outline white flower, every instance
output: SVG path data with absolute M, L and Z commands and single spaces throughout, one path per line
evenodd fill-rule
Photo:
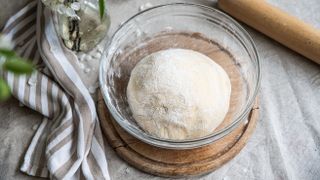
M 69 17 L 74 18 L 80 20 L 80 18 L 72 8 L 66 8 L 65 11 L 65 13 L 63 13 Z
M 81 4 L 79 2 L 75 2 L 71 4 L 71 8 L 76 11 L 79 11 L 81 7 Z
M 0 33 L 0 49 L 12 50 L 14 46 L 14 44 L 12 40 L 12 37 L 9 35 L 1 35 Z
M 80 20 L 80 18 L 76 13 L 76 11 L 79 11 L 81 7 L 81 4 L 79 2 L 75 2 L 71 4 L 70 3 L 70 8 L 69 6 L 64 4 L 64 0 L 42 0 L 43 3 L 49 8 L 54 11 L 59 13 L 60 14 L 68 16 L 66 17 L 71 17 L 71 18 Z
M 55 11 L 59 13 L 60 14 L 67 15 L 65 16 L 73 18 L 78 19 L 80 20 L 80 18 L 73 9 L 60 4 L 55 7 Z

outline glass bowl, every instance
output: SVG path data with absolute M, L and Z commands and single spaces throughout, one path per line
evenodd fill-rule
M 170 149 L 191 149 L 209 144 L 223 137 L 228 134 L 240 124 L 246 122 L 248 115 L 251 110 L 259 88 L 260 80 L 260 67 L 258 54 L 253 41 L 247 32 L 235 21 L 227 15 L 216 9 L 202 5 L 181 3 L 176 3 L 157 6 L 137 14 L 124 23 L 116 32 L 107 45 L 101 60 L 99 79 L 102 93 L 105 102 L 114 120 L 127 132 L 138 139 L 144 142 L 158 147 Z M 137 63 L 144 57 L 154 52 L 171 48 L 180 48 L 196 50 L 210 57 L 225 69 L 230 78 L 232 86 L 229 111 L 220 126 L 207 136 L 195 139 L 177 140 L 164 139 L 153 136 L 149 134 L 139 127 L 132 116 L 127 100 L 126 91 L 131 71 Z

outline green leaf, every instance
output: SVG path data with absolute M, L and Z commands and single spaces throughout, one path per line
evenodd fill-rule
M 0 55 L 8 58 L 10 57 L 14 57 L 15 56 L 15 52 L 13 50 L 5 49 L 0 49 Z
M 3 67 L 4 69 L 12 72 L 16 74 L 31 74 L 33 71 L 33 65 L 24 60 L 23 60 L 20 58 L 15 57 L 10 59 L 5 62 L 4 61 Z
M 2 79 L 0 79 L 0 101 L 4 101 L 7 100 L 10 96 L 10 89 L 6 82 Z
M 103 19 L 104 18 L 105 10 L 105 0 L 99 0 L 99 8 L 100 18 Z

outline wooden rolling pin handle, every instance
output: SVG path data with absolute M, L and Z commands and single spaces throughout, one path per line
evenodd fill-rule
M 290 15 L 271 5 L 263 0 L 218 0 L 218 7 L 232 16 L 279 42 L 315 62 L 320 64 L 320 30 L 315 28 L 308 24 Z

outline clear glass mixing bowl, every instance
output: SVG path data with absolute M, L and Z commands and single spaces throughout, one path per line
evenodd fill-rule
M 228 134 L 246 120 L 255 100 L 259 88 L 260 80 L 260 68 L 258 54 L 253 41 L 247 32 L 235 21 L 227 15 L 216 9 L 201 5 L 181 3 L 174 3 L 155 7 L 139 13 L 128 20 L 117 30 L 106 47 L 101 61 L 100 74 L 100 82 L 102 94 L 106 104 L 114 120 L 127 132 L 142 141 L 152 145 L 164 148 L 177 149 L 187 149 L 199 147 L 213 142 L 223 137 Z M 132 116 L 127 100 L 126 90 L 131 71 L 139 60 L 148 55 L 154 52 L 169 48 L 183 48 L 196 50 L 209 56 L 217 63 L 223 67 L 231 79 L 232 89 L 229 111 L 223 123 L 208 136 L 195 139 L 177 140 L 162 139 L 151 135 L 146 132 L 139 127 Z

